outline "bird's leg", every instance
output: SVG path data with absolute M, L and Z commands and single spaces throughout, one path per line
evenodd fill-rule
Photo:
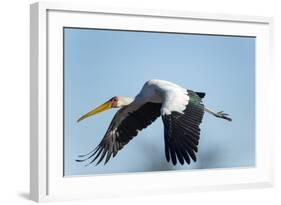
M 224 111 L 216 112 L 215 112 L 205 107 L 204 110 L 209 113 L 215 116 L 216 117 L 224 119 L 230 121 L 232 121 L 232 119 L 227 116 L 229 115 L 223 112 Z

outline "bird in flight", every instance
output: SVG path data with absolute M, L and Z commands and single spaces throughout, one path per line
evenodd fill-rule
M 149 80 L 144 85 L 139 93 L 135 98 L 130 97 L 116 96 L 87 113 L 78 119 L 77 123 L 96 114 L 112 108 L 120 108 L 113 118 L 103 138 L 96 148 L 87 154 L 77 156 L 80 158 L 75 161 L 82 162 L 88 159 L 90 164 L 97 160 L 97 165 L 104 160 L 104 165 L 121 150 L 133 137 L 137 136 L 138 132 L 145 128 L 161 116 L 164 127 L 164 133 L 165 155 L 168 162 L 172 161 L 173 165 L 176 165 L 178 161 L 182 166 L 185 162 L 190 165 L 191 159 L 196 162 L 196 154 L 198 150 L 198 146 L 200 134 L 200 130 L 199 126 L 206 111 L 216 117 L 231 121 L 227 114 L 223 112 L 215 112 L 205 107 L 202 101 L 206 93 L 192 91 L 170 82 L 162 80 Z

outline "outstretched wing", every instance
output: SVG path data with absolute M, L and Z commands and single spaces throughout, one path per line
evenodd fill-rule
M 197 146 L 198 146 L 200 134 L 200 130 L 199 126 L 202 120 L 204 112 L 204 106 L 201 102 L 201 98 L 202 98 L 206 95 L 202 93 L 198 94 L 192 91 L 187 90 L 187 94 L 189 98 L 188 103 L 182 113 L 181 112 L 173 111 L 169 114 L 162 115 L 162 118 L 164 126 L 165 153 L 167 161 L 171 159 L 173 164 L 176 165 L 178 160 L 180 164 L 184 164 L 184 161 L 189 164 L 191 160 L 196 161 L 196 156 L 195 154 L 198 150 Z
M 106 157 L 104 164 L 106 164 L 112 156 L 115 157 L 119 150 L 121 150 L 131 139 L 137 135 L 139 131 L 145 128 L 158 118 L 160 116 L 160 112 L 161 104 L 159 103 L 147 103 L 140 106 L 132 102 L 131 104 L 120 109 L 115 115 L 105 135 L 100 143 L 94 150 L 89 153 L 85 155 L 79 157 L 87 157 L 84 159 L 75 160 L 80 162 L 88 159 L 92 159 L 89 164 L 93 162 L 98 159 L 97 164 L 98 164 Z

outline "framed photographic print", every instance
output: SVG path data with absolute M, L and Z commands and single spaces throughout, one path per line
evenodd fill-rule
M 220 14 L 112 8 L 98 8 L 93 5 L 54 3 L 37 3 L 31 5 L 31 126 L 30 153 L 31 167 L 30 198 L 35 201 L 46 201 L 135 195 L 255 187 L 272 186 L 272 153 L 271 113 L 266 109 L 269 105 L 269 96 L 271 73 L 272 19 L 268 17 L 241 16 Z

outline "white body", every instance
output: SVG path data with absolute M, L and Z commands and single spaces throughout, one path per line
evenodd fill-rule
M 154 79 L 156 80 L 150 80 L 145 83 L 142 89 L 138 95 L 136 96 L 135 100 L 136 101 L 132 103 L 141 104 L 148 102 L 163 103 L 161 110 L 161 115 L 169 114 L 173 111 L 176 111 L 182 113 L 188 103 L 189 99 L 189 97 L 186 89 L 181 87 L 180 86 L 170 82 L 162 80 L 158 80 Z

